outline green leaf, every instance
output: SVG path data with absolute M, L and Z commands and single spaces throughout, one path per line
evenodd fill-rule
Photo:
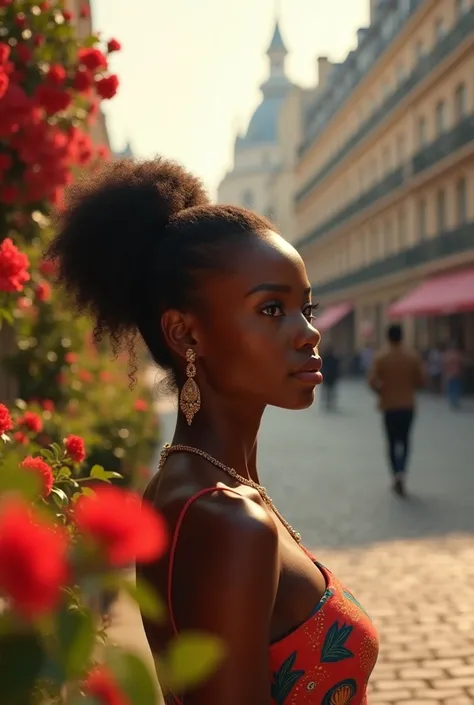
M 44 658 L 42 646 L 37 634 L 29 633 L 0 635 L 0 703 L 7 705 L 23 705 L 30 702 L 30 692 L 41 671 Z
M 123 477 L 119 473 L 111 471 L 106 471 L 102 466 L 98 465 L 94 465 L 90 472 L 90 477 L 102 481 L 107 482 L 111 479 L 120 479 Z
M 187 631 L 181 634 L 172 641 L 161 664 L 160 674 L 164 679 L 169 688 L 179 690 L 192 688 L 203 682 L 214 672 L 221 661 L 225 652 L 223 643 L 216 637 L 198 632 Z
M 58 635 L 60 650 L 60 658 L 64 666 L 66 674 L 70 677 L 80 675 L 86 665 L 91 657 L 95 642 L 95 630 L 94 621 L 91 613 L 83 611 L 63 609 L 58 616 Z
M 69 500 L 66 494 L 62 489 L 58 488 L 53 488 L 51 491 L 51 495 L 56 505 L 60 508 L 62 508 L 68 504 Z
M 153 705 L 157 700 L 157 681 L 143 661 L 135 654 L 130 653 L 117 648 L 112 648 L 107 651 L 106 658 L 106 663 L 114 675 L 118 685 L 133 705 Z
M 37 499 L 41 493 L 41 479 L 37 473 L 29 472 L 18 467 L 7 466 L 2 468 L 0 475 L 0 494 L 7 492 L 19 492 L 25 499 L 29 501 Z
M 56 459 L 53 452 L 49 449 L 42 449 L 41 448 L 40 453 L 50 464 L 54 464 L 56 461 Z
M 120 586 L 138 605 L 142 614 L 152 621 L 161 622 L 165 619 L 166 612 L 165 606 L 151 585 L 142 579 L 137 578 L 135 583 L 125 580 L 121 582 Z

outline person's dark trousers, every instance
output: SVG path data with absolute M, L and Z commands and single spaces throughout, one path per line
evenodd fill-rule
M 336 398 L 336 382 L 324 380 L 322 387 L 323 397 L 323 402 L 327 410 L 335 408 Z
M 384 412 L 384 421 L 388 444 L 388 451 L 391 468 L 394 476 L 404 474 L 406 470 L 410 446 L 410 433 L 414 415 L 414 410 L 410 408 L 403 409 L 389 410 Z

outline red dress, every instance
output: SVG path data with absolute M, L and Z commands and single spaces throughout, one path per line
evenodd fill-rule
M 378 655 L 378 639 L 376 630 L 364 609 L 352 594 L 327 568 L 317 561 L 303 548 L 326 578 L 326 590 L 306 621 L 286 636 L 270 645 L 270 672 L 271 705 L 367 705 L 367 684 Z M 168 605 L 171 623 L 176 635 L 177 630 L 173 615 L 171 599 L 172 589 L 172 572 L 179 530 L 186 512 L 191 503 L 201 496 L 224 488 L 214 487 L 202 490 L 191 497 L 182 509 L 173 534 L 170 553 L 168 580 Z M 181 701 L 170 693 L 165 701 L 170 704 L 179 705 Z

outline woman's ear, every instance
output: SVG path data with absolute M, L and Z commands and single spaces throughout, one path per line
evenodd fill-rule
M 161 326 L 166 344 L 175 356 L 184 360 L 186 359 L 186 352 L 189 348 L 193 349 L 197 356 L 199 355 L 199 341 L 196 328 L 194 321 L 194 317 L 190 314 L 184 313 L 175 309 L 169 309 L 162 314 L 161 321 Z

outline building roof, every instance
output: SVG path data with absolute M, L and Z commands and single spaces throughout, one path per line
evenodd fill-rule
M 275 27 L 272 39 L 270 44 L 267 50 L 267 55 L 274 53 L 280 53 L 286 55 L 288 52 L 283 40 L 280 29 L 278 21 L 277 20 Z
M 244 149 L 256 146 L 260 144 L 277 143 L 278 115 L 284 100 L 293 85 L 285 73 L 284 62 L 287 50 L 282 38 L 278 22 L 276 22 L 271 42 L 267 51 L 270 61 L 270 75 L 261 87 L 263 99 L 251 117 L 245 136 L 237 137 L 236 144 L 236 149 Z

